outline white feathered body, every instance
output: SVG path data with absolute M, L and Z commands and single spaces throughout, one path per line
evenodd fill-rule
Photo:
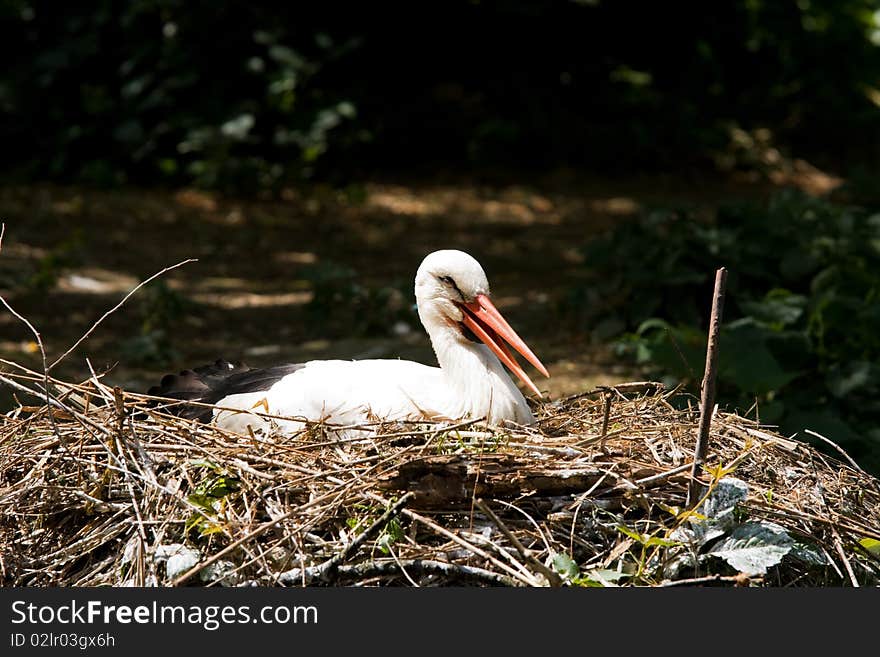
M 306 363 L 304 367 L 286 376 L 265 391 L 233 395 L 220 399 L 214 422 L 227 429 L 246 433 L 248 425 L 254 430 L 269 430 L 273 422 L 281 433 L 293 434 L 305 427 L 305 421 L 322 422 L 346 431 L 380 421 L 441 421 L 465 418 L 485 418 L 491 423 L 511 421 L 517 424 L 532 424 L 533 418 L 523 395 L 506 374 L 500 362 L 484 346 L 472 344 L 465 358 L 460 352 L 452 371 L 405 360 L 317 360 Z M 255 413 L 291 418 L 262 420 Z M 222 411 L 223 407 L 241 409 L 246 412 Z

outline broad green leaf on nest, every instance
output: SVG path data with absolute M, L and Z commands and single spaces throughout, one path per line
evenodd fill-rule
M 721 558 L 738 571 L 751 576 L 764 575 L 769 568 L 780 563 L 785 555 L 791 551 L 794 543 L 785 529 L 774 523 L 766 521 L 746 523 L 735 528 L 728 537 L 724 538 L 709 550 L 707 554 Z
M 572 582 L 580 586 L 591 587 L 599 586 L 604 587 L 614 587 L 618 586 L 617 582 L 624 578 L 630 577 L 630 574 L 602 568 L 595 568 L 587 571 L 583 575 L 574 578 Z
M 880 540 L 865 537 L 858 542 L 862 547 L 875 556 L 880 558 Z
M 748 485 L 742 480 L 732 477 L 726 477 L 720 480 L 698 509 L 705 517 L 714 520 L 720 520 L 730 516 L 738 503 L 745 501 L 748 494 Z
M 579 574 L 579 569 L 577 563 L 568 555 L 564 553 L 555 553 L 551 558 L 549 565 L 562 576 L 567 579 L 571 579 L 575 577 Z
M 618 525 L 617 530 L 623 534 L 637 542 L 641 543 L 644 541 L 644 537 L 638 532 L 623 525 Z
M 676 553 L 664 568 L 665 575 L 674 577 L 684 567 L 693 567 L 712 557 L 724 559 L 730 566 L 750 576 L 766 574 L 768 568 L 778 564 L 787 554 L 807 564 L 827 565 L 827 558 L 812 544 L 794 541 L 781 526 L 768 521 L 740 522 L 736 513 L 738 506 L 746 501 L 749 489 L 745 482 L 733 477 L 725 477 L 718 482 L 715 487 L 698 508 L 700 514 L 691 516 L 671 533 L 670 537 L 690 545 L 687 551 Z M 707 550 L 699 555 L 695 553 L 702 550 Z
M 392 518 L 385 526 L 376 542 L 380 550 L 385 554 L 390 554 L 392 545 L 404 539 L 404 533 L 400 521 L 396 518 Z
M 745 501 L 748 494 L 748 487 L 746 483 L 734 477 L 725 477 L 718 482 L 711 492 L 697 509 L 697 514 L 690 515 L 685 523 L 676 528 L 670 535 L 671 539 L 701 547 L 722 536 L 735 524 L 734 512 L 738 503 Z
M 676 539 L 669 539 L 658 536 L 640 533 L 623 525 L 618 525 L 617 530 L 641 545 L 645 547 L 659 546 L 664 547 L 670 547 L 678 544 L 680 541 Z
M 808 543 L 800 542 L 794 542 L 789 556 L 809 565 L 813 565 L 826 566 L 831 564 L 825 553 L 816 546 Z
M 199 562 L 201 555 L 199 551 L 177 543 L 158 545 L 154 554 L 154 559 L 158 564 L 165 563 L 166 577 L 170 580 L 174 579 L 191 569 Z

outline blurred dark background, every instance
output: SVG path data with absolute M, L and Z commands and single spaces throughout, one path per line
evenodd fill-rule
M 238 349 L 255 362 L 329 355 L 431 357 L 411 309 L 411 274 L 426 251 L 455 245 L 475 252 L 506 296 L 510 313 L 555 365 L 550 391 L 557 396 L 628 376 L 657 376 L 698 389 L 712 277 L 720 264 L 731 270 L 720 385 L 722 403 L 808 440 L 807 427 L 840 443 L 867 467 L 880 472 L 880 192 L 880 2 L 864 0 L 755 0 L 667 3 L 596 0 L 479 2 L 297 3 L 146 1 L 69 3 L 0 1 L 0 216 L 7 224 L 0 269 L 2 294 L 41 328 L 56 356 L 134 283 L 177 258 L 196 256 L 202 260 L 144 291 L 122 317 L 114 317 L 60 371 L 72 377 L 86 373 L 86 354 L 123 384 L 138 387 L 164 370 Z M 7 315 L 0 322 L 0 350 L 7 359 L 35 364 L 34 348 L 22 326 Z
M 876 3 L 866 0 L 732 1 L 682 3 L 520 0 L 503 2 L 339 3 L 188 2 L 169 0 L 88 3 L 3 2 L 0 105 L 3 169 L 23 175 L 98 183 L 196 183 L 227 188 L 270 187 L 311 175 L 338 181 L 379 172 L 496 167 L 523 172 L 568 166 L 616 174 L 710 166 L 728 168 L 755 163 L 737 161 L 736 131 L 762 130 L 763 140 L 837 171 L 877 161 L 880 37 Z

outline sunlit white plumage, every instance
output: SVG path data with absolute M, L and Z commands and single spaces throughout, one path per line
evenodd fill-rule
M 268 387 L 224 396 L 215 402 L 218 407 L 253 411 L 292 419 L 260 420 L 254 413 L 215 409 L 213 421 L 226 429 L 245 433 L 248 428 L 268 430 L 270 421 L 285 435 L 300 430 L 307 421 L 322 421 L 333 426 L 353 427 L 383 420 L 436 420 L 485 419 L 490 423 L 533 424 L 534 418 L 524 397 L 508 375 L 501 359 L 538 395 L 538 391 L 509 352 L 505 340 L 547 376 L 547 371 L 491 304 L 488 279 L 478 261 L 460 250 L 442 250 L 429 254 L 420 265 L 414 282 L 419 317 L 431 340 L 440 367 L 433 367 L 406 360 L 319 360 L 307 362 Z

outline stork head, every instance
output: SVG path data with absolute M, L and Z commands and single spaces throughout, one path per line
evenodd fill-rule
M 423 324 L 431 335 L 437 330 L 446 330 L 463 342 L 479 340 L 489 348 L 497 357 L 506 366 L 540 397 L 541 393 L 519 364 L 507 346 L 512 347 L 543 374 L 549 376 L 547 370 L 526 344 L 509 325 L 491 301 L 489 284 L 485 273 L 479 262 L 467 253 L 457 250 L 440 250 L 427 255 L 418 269 L 415 280 L 415 292 L 419 314 Z

